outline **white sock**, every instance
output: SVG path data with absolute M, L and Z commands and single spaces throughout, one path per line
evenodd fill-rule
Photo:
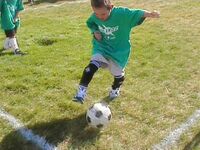
M 9 41 L 10 45 L 13 50 L 19 49 L 17 41 L 18 40 L 14 37 L 15 38 L 10 38 Z
M 3 46 L 6 51 L 8 49 L 12 47 L 10 45 L 9 42 L 9 38 L 6 38 L 4 42 L 4 46 Z

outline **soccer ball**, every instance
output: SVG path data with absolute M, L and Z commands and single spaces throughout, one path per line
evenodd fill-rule
M 101 102 L 97 103 L 96 103 L 87 110 L 86 119 L 89 125 L 90 126 L 94 128 L 99 128 L 106 127 L 109 123 L 112 117 L 111 111 L 107 104 L 103 103 L 99 103 Z

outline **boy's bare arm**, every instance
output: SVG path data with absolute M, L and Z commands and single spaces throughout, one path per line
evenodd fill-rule
M 151 11 L 153 12 L 147 11 L 145 11 L 144 14 L 145 15 L 142 17 L 147 18 L 149 17 L 150 18 L 159 18 L 160 16 L 160 12 L 156 11 Z
M 94 36 L 96 40 L 100 41 L 102 38 L 102 36 L 100 32 L 99 31 L 95 31 L 97 32 L 94 32 Z
M 14 22 L 17 22 L 19 18 L 19 12 L 17 12 L 14 19 Z

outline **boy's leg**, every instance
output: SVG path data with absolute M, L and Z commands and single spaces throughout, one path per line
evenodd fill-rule
M 4 47 L 3 45 L 4 50 L 10 49 L 11 47 L 9 43 L 9 38 L 6 38 L 4 42 Z
M 114 79 L 114 81 L 112 85 L 112 88 L 109 94 L 109 98 L 112 99 L 113 99 L 119 96 L 120 94 L 120 88 L 123 83 L 125 79 L 125 77 L 123 76 L 115 76 Z
M 7 41 L 6 41 L 8 46 L 10 47 L 8 48 L 12 48 L 15 55 L 22 55 L 24 54 L 20 51 L 19 46 L 17 41 L 17 37 L 16 39 L 15 35 L 17 31 L 17 29 L 14 29 L 10 30 L 5 30 L 6 37 Z M 5 44 L 6 46 L 6 43 Z
M 10 30 L 5 30 L 5 34 L 7 38 L 14 38 L 16 33 L 16 29 L 12 29 Z
M 84 100 L 84 99 L 86 95 L 87 88 L 93 77 L 95 73 L 98 69 L 100 66 L 99 62 L 92 60 L 87 67 L 86 66 L 83 72 L 82 77 L 79 84 L 79 88 L 75 97 L 73 98 L 75 98 L 74 101 L 79 102 L 83 104 Z
M 112 85 L 112 89 L 114 90 L 118 88 L 120 88 L 120 87 L 123 83 L 125 79 L 125 77 L 123 76 L 115 76 L 114 79 L 114 81 Z
M 122 68 L 114 62 L 111 60 L 109 60 L 109 69 L 113 76 L 114 76 L 114 80 L 112 85 L 111 90 L 109 94 L 110 99 L 113 99 L 119 96 L 120 94 L 120 88 L 125 79 L 124 75 L 125 76 L 124 68 Z
M 87 67 L 86 66 L 83 72 L 82 77 L 80 81 L 80 82 L 79 86 L 80 85 L 87 87 L 92 79 L 94 74 L 98 69 L 100 66 L 99 62 L 92 60 Z
M 15 37 L 15 30 L 14 29 L 12 30 L 5 30 L 6 40 L 5 38 L 4 45 L 4 49 L 6 50 L 12 48 L 11 46 L 10 39 Z

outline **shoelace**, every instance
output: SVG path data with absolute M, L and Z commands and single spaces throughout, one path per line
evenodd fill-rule
M 81 86 L 79 89 L 78 96 L 83 97 L 85 97 L 86 93 L 86 89 L 85 88 L 81 88 Z

